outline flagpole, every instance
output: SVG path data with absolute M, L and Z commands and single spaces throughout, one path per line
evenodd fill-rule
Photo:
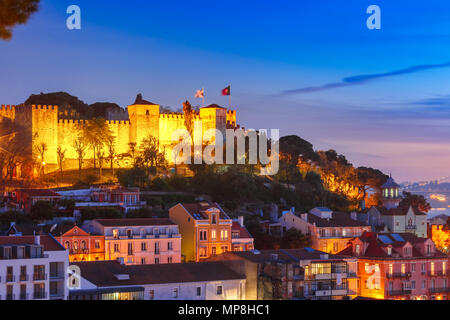
M 230 90 L 229 95 L 229 108 L 231 111 L 231 85 L 229 85 L 229 89 L 230 87 L 229 92 Z

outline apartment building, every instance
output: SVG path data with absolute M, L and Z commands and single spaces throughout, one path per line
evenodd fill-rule
M 218 262 L 186 263 L 151 265 L 136 265 L 128 266 L 121 264 L 117 261 L 99 261 L 95 262 L 78 262 L 74 264 L 80 268 L 81 276 L 80 287 L 70 291 L 70 300 L 245 300 L 245 277 L 227 267 L 224 263 Z
M 44 201 L 52 203 L 56 203 L 61 197 L 59 194 L 47 189 L 17 189 L 13 194 L 13 199 L 17 204 L 19 209 L 23 209 L 25 213 L 30 213 L 31 209 L 33 205 L 40 201 Z
M 288 230 L 294 228 L 300 231 L 305 235 L 309 235 L 311 239 L 311 247 L 317 250 L 329 253 L 335 254 L 344 249 L 347 245 L 348 241 L 354 237 L 361 236 L 364 232 L 371 231 L 371 227 L 363 222 L 357 220 L 356 213 L 352 213 L 334 212 L 328 208 L 324 207 L 313 208 L 309 213 L 296 213 L 291 210 L 284 212 L 279 219 L 283 232 Z
M 67 278 L 66 271 L 69 262 L 68 251 L 62 246 L 51 235 L 44 235 L 40 236 L 0 236 L 0 300 L 65 300 L 68 296 L 68 290 L 66 284 Z
M 55 237 L 55 239 L 69 251 L 69 258 L 70 262 L 75 261 L 90 261 L 105 260 L 105 237 L 102 235 L 92 235 L 77 226 L 73 226 L 66 231 L 58 234 L 52 232 Z
M 230 252 L 208 259 L 212 261 L 222 261 L 234 270 L 245 274 L 247 280 L 246 287 L 246 297 L 253 300 L 294 299 L 321 300 L 334 300 L 351 299 L 356 297 L 357 283 L 357 258 L 329 254 L 309 248 L 301 249 L 256 250 L 244 252 Z
M 198 203 L 180 203 L 169 209 L 169 213 L 170 219 L 179 225 L 180 230 L 182 237 L 181 250 L 185 261 L 199 261 L 232 250 L 232 220 L 217 203 L 202 202 Z
M 254 240 L 253 238 L 247 229 L 244 224 L 244 216 L 239 216 L 236 222 L 233 220 L 231 229 L 232 247 L 232 251 L 249 251 L 254 249 Z
M 104 237 L 104 260 L 112 260 L 121 259 L 126 265 L 145 264 L 154 264 L 177 263 L 181 262 L 181 236 L 177 225 L 169 219 L 163 218 L 145 218 L 141 219 L 101 219 L 86 221 L 82 228 L 91 234 Z
M 449 277 L 448 266 L 449 260 L 448 256 L 437 250 L 432 240 L 428 238 L 421 238 L 412 233 L 374 233 L 370 232 L 350 241 L 347 248 L 340 252 L 341 255 L 358 257 L 359 294 L 364 297 L 380 299 L 411 300 L 445 300 L 449 298 Z

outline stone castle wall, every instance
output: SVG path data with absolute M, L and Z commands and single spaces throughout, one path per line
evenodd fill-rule
M 68 119 L 58 118 L 58 106 L 35 105 L 27 106 L 1 105 L 0 110 L 0 118 L 8 118 L 21 123 L 25 126 L 31 126 L 31 134 L 28 142 L 34 159 L 39 162 L 37 148 L 38 144 L 45 143 L 47 147 L 44 158 L 47 168 L 55 170 L 58 166 L 57 150 L 60 145 L 65 152 L 64 169 L 74 169 L 78 168 L 77 154 L 74 147 L 74 142 L 81 133 L 82 129 L 90 120 Z M 172 140 L 172 133 L 178 129 L 186 129 L 184 122 L 184 115 L 177 113 L 160 113 L 160 105 L 132 105 L 127 107 L 129 120 L 106 120 L 116 140 L 115 145 L 117 155 L 129 153 L 129 142 L 135 142 L 139 146 L 143 139 L 150 135 L 154 136 L 159 139 L 161 152 L 165 152 L 167 160 L 170 162 L 172 151 L 175 144 Z M 204 108 L 195 116 L 194 120 L 203 120 L 203 130 L 211 128 L 217 128 L 222 131 L 227 127 L 236 125 L 236 111 L 217 108 Z M 84 165 L 89 167 L 93 156 L 93 151 L 87 148 Z M 109 168 L 109 163 L 103 165 Z

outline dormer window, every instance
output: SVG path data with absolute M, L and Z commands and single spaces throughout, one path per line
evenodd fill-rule
M 387 250 L 387 254 L 390 255 L 392 254 L 392 247 L 388 247 Z
M 212 213 L 211 218 L 211 222 L 212 224 L 216 224 L 217 223 L 216 218 L 216 214 L 214 213 Z
M 357 246 L 356 244 L 355 251 L 356 255 L 360 255 L 361 248 L 359 244 Z
M 119 239 L 119 234 L 118 229 L 113 229 L 113 238 L 115 239 Z

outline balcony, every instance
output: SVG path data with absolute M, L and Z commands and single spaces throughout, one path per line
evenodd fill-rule
M 443 277 L 447 276 L 447 272 L 442 270 L 440 271 L 428 272 L 428 276 L 431 277 Z
M 401 273 L 388 273 L 387 272 L 386 277 L 390 279 L 399 278 L 397 279 L 406 278 L 410 278 L 411 276 L 411 272 L 407 272 L 403 273 L 399 272 Z
M 399 296 L 410 295 L 411 293 L 411 289 L 403 289 L 401 290 L 392 290 L 387 292 L 387 295 L 392 297 Z
M 33 297 L 33 299 L 46 299 L 47 295 L 47 293 L 45 292 L 34 292 Z
M 445 293 L 446 293 L 450 292 L 450 288 L 448 287 L 442 287 L 440 288 L 430 288 L 429 290 L 430 294 Z
M 50 295 L 50 299 L 55 300 L 60 299 L 64 299 L 64 293 L 62 292 L 54 292 L 52 293 L 51 291 Z
M 405 226 L 405 229 L 408 230 L 416 230 L 417 228 L 417 226 L 415 225 L 409 225 Z
M 19 300 L 28 300 L 28 294 L 24 293 L 21 293 L 19 296 Z
M 63 280 L 65 279 L 65 275 L 62 273 L 56 273 L 54 274 L 50 274 L 50 280 Z
M 33 274 L 33 280 L 36 281 L 42 281 L 47 280 L 47 274 L 43 273 L 37 273 Z

